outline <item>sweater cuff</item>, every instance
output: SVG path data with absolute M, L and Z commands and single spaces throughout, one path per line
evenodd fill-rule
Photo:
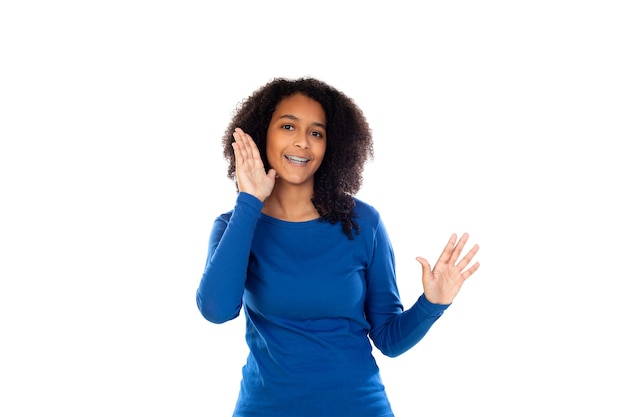
M 261 211 L 263 204 L 259 199 L 252 195 L 248 193 L 244 192 L 239 192 L 237 196 L 236 203 L 237 205 L 241 204 L 246 205 L 256 210 Z
M 418 299 L 416 304 L 418 305 L 419 309 L 426 313 L 427 315 L 432 316 L 439 316 L 443 314 L 443 312 L 452 304 L 439 304 L 431 303 L 426 297 L 423 293 Z

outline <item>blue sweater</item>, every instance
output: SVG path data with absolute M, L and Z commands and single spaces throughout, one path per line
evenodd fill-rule
M 246 321 L 246 340 L 249 347 L 249 356 L 243 369 L 239 396 L 233 417 L 357 417 L 393 417 L 369 340 L 384 354 L 393 357 L 403 353 L 420 341 L 448 306 L 430 303 L 422 294 L 414 305 L 405 311 L 401 303 L 396 282 L 394 253 L 379 213 L 372 207 L 355 198 L 355 212 L 360 231 L 352 241 L 342 232 L 341 225 L 318 221 L 288 222 L 262 214 L 262 202 L 251 195 L 241 192 L 233 210 L 218 217 L 211 232 L 207 262 L 196 296 L 198 308 L 205 318 L 216 324 L 236 318 L 243 307 Z

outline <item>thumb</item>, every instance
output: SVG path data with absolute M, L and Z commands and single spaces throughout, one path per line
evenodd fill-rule
M 417 257 L 415 258 L 422 266 L 423 272 L 430 272 L 431 268 L 429 262 L 425 259 L 421 257 Z
M 428 261 L 425 259 L 421 257 L 416 257 L 416 260 L 421 264 L 422 268 L 422 280 L 426 280 L 428 278 L 432 275 L 432 270 L 430 265 Z
M 275 169 L 272 168 L 268 170 L 267 174 L 271 179 L 276 180 L 274 179 L 278 178 L 278 175 Z

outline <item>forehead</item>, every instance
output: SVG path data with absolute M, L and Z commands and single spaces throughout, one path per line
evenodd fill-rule
M 316 100 L 302 93 L 296 93 L 282 99 L 277 105 L 273 115 L 275 117 L 281 117 L 286 114 L 297 116 L 307 115 L 319 119 L 324 123 L 326 119 L 324 110 L 321 104 Z

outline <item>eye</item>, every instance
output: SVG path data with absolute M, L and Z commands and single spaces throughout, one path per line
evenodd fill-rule
M 285 130 L 293 130 L 295 129 L 293 125 L 289 124 L 285 124 L 281 125 L 281 128 Z
M 317 137 L 319 138 L 323 138 L 324 136 L 322 132 L 316 131 L 312 131 L 311 133 L 312 135 Z

